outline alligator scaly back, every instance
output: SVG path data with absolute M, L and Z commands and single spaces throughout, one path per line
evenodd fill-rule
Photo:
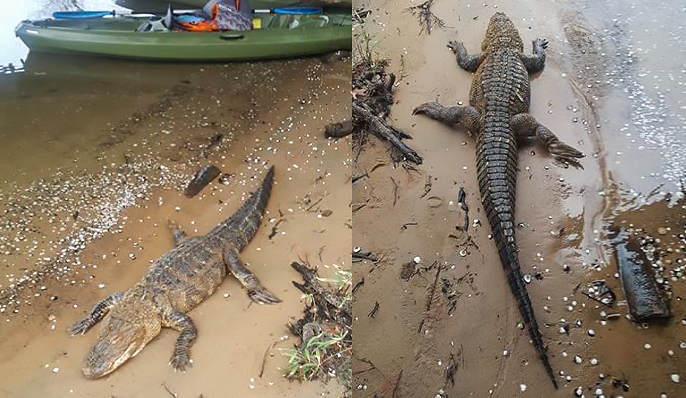
M 581 152 L 563 143 L 549 130 L 528 114 L 530 98 L 529 74 L 541 71 L 544 65 L 547 41 L 537 38 L 533 43 L 533 55 L 525 55 L 521 38 L 512 21 L 503 13 L 496 13 L 491 19 L 481 48 L 482 54 L 469 54 L 462 43 L 453 41 L 448 46 L 456 54 L 458 66 L 475 73 L 470 92 L 470 106 L 458 106 L 447 108 L 435 102 L 426 103 L 414 109 L 414 114 L 422 114 L 451 126 L 462 125 L 477 137 L 476 156 L 479 187 L 483 205 L 488 217 L 501 262 L 506 274 L 508 282 L 534 346 L 553 384 L 557 388 L 556 380 L 548 359 L 534 312 L 523 278 L 517 253 L 514 217 L 516 186 L 518 138 L 536 138 L 543 143 L 555 160 L 578 166 L 577 159 L 584 156 Z

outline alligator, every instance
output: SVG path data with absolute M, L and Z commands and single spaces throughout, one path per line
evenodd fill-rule
M 272 188 L 274 176 L 273 165 L 268 171 L 262 183 L 234 214 L 203 236 L 189 237 L 174 221 L 169 223 L 176 247 L 155 261 L 141 281 L 125 292 L 113 293 L 96 303 L 88 315 L 75 323 L 67 331 L 72 335 L 83 334 L 109 314 L 108 320 L 104 323 L 97 341 L 87 354 L 82 370 L 85 377 L 93 379 L 107 375 L 135 356 L 160 333 L 162 327 L 168 327 L 180 332 L 170 362 L 174 370 L 184 371 L 191 366 L 189 350 L 197 335 L 196 327 L 187 313 L 206 299 L 220 286 L 224 278 L 229 272 L 241 282 L 251 300 L 260 304 L 274 304 L 282 301 L 260 284 L 259 280 L 241 261 L 239 253 L 255 235 L 261 223 Z
M 463 126 L 470 135 L 476 135 L 476 158 L 479 188 L 484 208 L 487 214 L 502 266 L 507 276 L 507 280 L 535 348 L 555 388 L 557 383 L 549 361 L 523 277 L 518 257 L 515 236 L 514 212 L 515 208 L 518 139 L 536 139 L 544 145 L 555 161 L 581 167 L 577 159 L 584 157 L 581 152 L 562 142 L 548 129 L 528 113 L 530 102 L 530 88 L 529 75 L 539 72 L 544 68 L 547 40 L 540 38 L 533 40 L 533 55 L 524 54 L 522 39 L 512 21 L 503 13 L 498 12 L 491 18 L 479 54 L 469 54 L 462 42 L 450 41 L 448 47 L 455 53 L 458 65 L 464 70 L 475 73 L 470 92 L 470 105 L 445 107 L 436 102 L 425 103 L 414 109 L 413 114 L 421 114 L 450 126 Z

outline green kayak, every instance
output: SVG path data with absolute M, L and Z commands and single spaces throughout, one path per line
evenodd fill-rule
M 255 9 L 264 8 L 273 8 L 282 7 L 293 4 L 297 4 L 299 0 L 250 0 L 250 4 L 251 8 Z M 189 6 L 192 8 L 200 8 L 204 7 L 208 0 L 174 0 L 174 3 L 181 5 Z M 160 2 L 166 6 L 167 2 Z
M 302 6 L 318 6 L 322 7 L 335 6 L 339 6 L 343 5 L 348 6 L 352 6 L 352 0 L 250 0 L 250 5 L 252 9 L 265 8 L 275 8 L 293 5 Z M 181 5 L 190 6 L 194 8 L 202 8 L 209 0 L 173 0 L 174 3 Z M 169 2 L 164 1 L 159 2 L 165 6 Z
M 156 32 L 136 32 L 137 28 L 147 21 L 147 17 L 124 16 L 109 18 L 78 20 L 59 20 L 22 21 L 15 30 L 15 34 L 34 52 L 65 53 L 130 58 L 145 60 L 190 61 L 232 61 L 282 58 L 318 54 L 340 50 L 350 50 L 352 45 L 352 22 L 350 10 L 318 15 L 255 14 L 255 26 L 261 28 L 248 31 L 212 32 L 205 33 L 178 31 Z

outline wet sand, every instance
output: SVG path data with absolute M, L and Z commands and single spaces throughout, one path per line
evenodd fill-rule
M 4 136 L 1 205 L 12 220 L 0 230 L 7 253 L 2 258 L 2 281 L 0 371 L 3 375 L 0 395 L 10 397 L 38 397 L 167 396 L 164 385 L 180 397 L 257 396 L 261 397 L 342 396 L 345 389 L 334 379 L 327 384 L 290 382 L 282 376 L 287 360 L 279 351 L 299 343 L 287 330 L 286 323 L 302 314 L 301 294 L 290 282 L 300 278 L 289 266 L 291 261 L 305 261 L 318 266 L 325 277 L 334 265 L 350 269 L 350 139 L 335 141 L 323 138 L 324 125 L 349 118 L 350 61 L 325 62 L 312 58 L 279 62 L 203 65 L 121 64 L 108 79 L 98 75 L 98 60 L 66 82 L 70 72 L 61 73 L 53 66 L 47 76 L 39 74 L 50 59 L 34 64 L 37 74 L 20 76 L 0 103 L 4 126 L 17 134 Z M 275 306 L 253 306 L 238 282 L 230 277 L 213 296 L 190 313 L 200 333 L 191 351 L 193 367 L 185 373 L 175 373 L 168 363 L 177 333 L 167 329 L 137 356 L 108 377 L 94 381 L 84 379 L 79 368 L 87 350 L 95 341 L 98 329 L 71 339 L 64 330 L 103 296 L 127 288 L 140 279 L 152 261 L 173 247 L 166 220 L 174 219 L 192 235 L 205 233 L 237 209 L 272 163 L 276 167 L 275 185 L 263 225 L 241 256 L 264 284 L 284 301 Z M 198 168 L 211 163 L 230 175 L 225 185 L 215 180 L 193 199 L 183 197 L 183 188 Z M 223 134 L 221 144 L 207 151 L 207 143 L 215 134 Z M 145 77 L 155 68 L 161 77 L 146 84 Z M 320 215 L 325 209 L 333 211 L 327 218 Z
M 611 311 L 586 297 L 577 289 L 603 278 L 624 300 L 614 274 L 617 270 L 607 239 L 607 228 L 620 219 L 628 197 L 619 195 L 617 187 L 633 192 L 648 203 L 657 201 L 647 194 L 660 183 L 667 183 L 665 191 L 674 191 L 674 185 L 658 171 L 665 165 L 659 149 L 631 157 L 640 161 L 616 161 L 635 154 L 640 143 L 629 144 L 616 134 L 615 125 L 628 122 L 617 114 L 627 103 L 617 100 L 633 71 L 611 84 L 597 84 L 621 69 L 603 64 L 613 52 L 592 40 L 604 34 L 594 25 L 604 17 L 597 15 L 590 22 L 586 16 L 600 10 L 580 3 L 562 5 L 531 1 L 508 4 L 435 2 L 431 10 L 448 25 L 421 36 L 417 19 L 399 5 L 373 1 L 363 8 L 372 10 L 363 25 L 354 27 L 358 39 L 368 32 L 372 51 L 391 62 L 387 70 L 399 76 L 391 118 L 392 124 L 414 136 L 406 142 L 424 158 L 422 166 L 393 165 L 386 145 L 372 137 L 358 158 L 353 175 L 370 174 L 353 185 L 354 245 L 381 258 L 355 264 L 353 284 L 365 280 L 354 296 L 355 356 L 353 366 L 355 397 L 435 397 L 570 397 L 578 387 L 587 398 L 601 388 L 605 396 L 681 397 L 686 356 L 679 346 L 684 334 L 684 278 L 672 282 L 674 318 L 646 329 L 626 319 L 626 303 L 619 301 Z M 502 270 L 479 197 L 475 167 L 474 141 L 461 129 L 452 129 L 425 118 L 410 116 L 413 107 L 435 99 L 445 104 L 467 102 L 472 75 L 459 69 L 446 44 L 457 37 L 472 53 L 478 49 L 490 17 L 496 11 L 505 11 L 519 29 L 528 52 L 533 38 L 544 37 L 550 41 L 545 70 L 532 79 L 531 114 L 565 141 L 586 153 L 582 170 L 560 168 L 551 161 L 543 148 L 534 144 L 520 149 L 516 218 L 520 261 L 525 273 L 542 275 L 527 286 L 560 388 L 554 391 L 525 331 L 517 327 L 520 317 Z M 668 211 L 658 202 L 656 212 L 633 211 L 634 223 L 652 234 L 666 222 L 681 233 L 684 210 L 679 205 Z M 459 188 L 464 187 L 470 222 L 467 234 L 454 228 L 463 224 L 464 215 L 456 203 Z M 678 237 L 662 236 L 665 245 L 679 248 Z M 621 318 L 605 321 L 600 311 L 620 313 Z M 614 377 L 631 386 L 628 392 L 611 384 Z M 569 335 L 558 332 L 563 323 L 573 324 Z M 420 260 L 413 273 L 406 270 L 415 257 Z M 671 374 L 680 374 L 681 383 L 672 382 Z M 368 314 L 379 303 L 373 318 Z M 653 121 L 653 128 L 666 127 Z M 573 362 L 577 354 L 582 364 Z

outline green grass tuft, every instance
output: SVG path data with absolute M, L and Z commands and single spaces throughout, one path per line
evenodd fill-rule
M 285 377 L 289 379 L 297 379 L 303 381 L 310 381 L 317 377 L 324 371 L 322 366 L 331 359 L 347 349 L 341 344 L 348 333 L 344 332 L 337 336 L 327 336 L 323 333 L 313 336 L 301 347 L 296 347 L 284 350 L 283 355 L 288 356 L 288 365 L 285 372 Z

